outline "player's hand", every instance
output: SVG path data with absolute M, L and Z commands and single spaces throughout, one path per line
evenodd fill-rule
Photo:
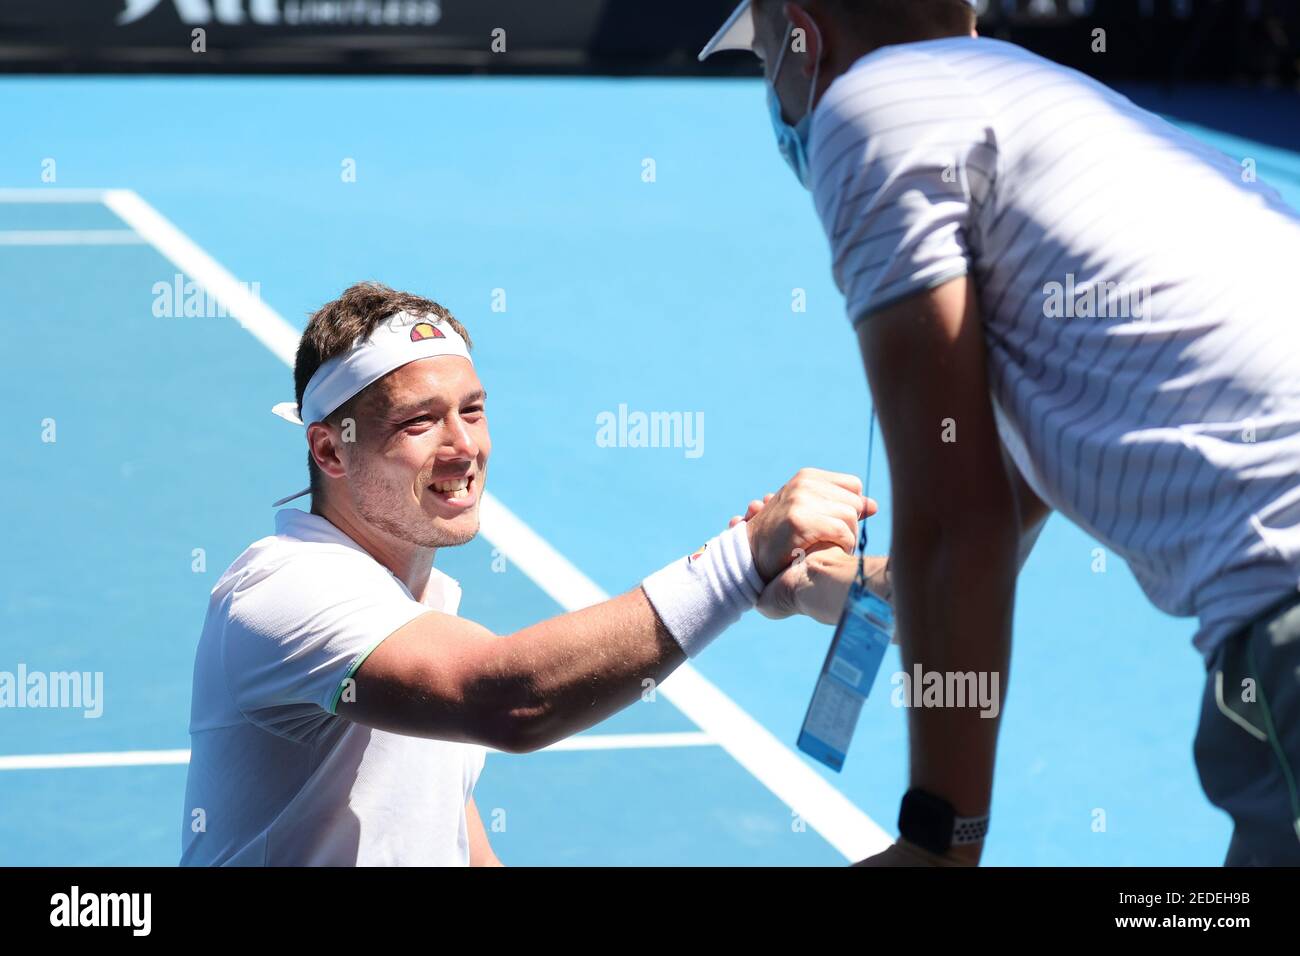
M 824 624 L 832 625 L 838 622 L 857 569 L 857 557 L 835 545 L 820 545 L 805 555 L 800 555 L 768 583 L 761 595 L 757 607 L 764 616 L 779 620 L 798 614 L 806 615 Z
M 751 501 L 746 512 L 743 516 L 739 515 L 733 516 L 730 520 L 728 527 L 733 527 L 737 524 L 751 519 L 757 514 L 775 497 L 775 493 L 768 493 L 761 499 L 755 499 Z
M 858 520 L 877 511 L 876 502 L 862 495 L 861 481 L 853 475 L 806 468 L 801 470 L 774 495 L 751 503 L 746 522 L 756 567 L 765 582 L 769 581 L 793 561 L 819 546 L 832 545 L 850 553 L 856 545 Z
M 808 616 L 823 624 L 835 625 L 839 620 L 850 590 L 858 572 L 858 557 L 833 546 L 819 546 L 793 562 L 768 584 L 761 595 L 758 604 L 759 612 L 770 618 L 780 619 L 797 614 Z M 863 563 L 867 589 L 888 604 L 893 600 L 887 557 L 867 555 Z M 899 642 L 897 632 L 892 642 Z

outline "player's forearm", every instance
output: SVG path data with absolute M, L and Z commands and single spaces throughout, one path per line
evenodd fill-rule
M 504 724 L 497 735 L 508 751 L 536 750 L 592 726 L 635 701 L 658 684 L 686 659 L 684 653 L 663 625 L 640 587 L 608 601 L 535 624 L 493 641 L 488 651 L 492 659 L 467 697 L 472 708 Z
M 793 590 L 794 605 L 790 610 L 829 625 L 837 624 L 858 569 L 858 557 L 839 548 L 827 548 L 808 554 L 801 582 Z M 862 561 L 868 589 L 887 602 L 894 603 L 893 580 L 889 556 L 869 555 Z M 1022 524 L 1018 545 L 1016 564 L 1018 569 L 1023 567 L 1046 521 L 1048 512 L 1044 511 L 1029 516 Z
M 908 690 L 911 784 L 948 800 L 962 817 L 986 813 L 991 797 L 999 717 L 1007 683 L 1014 590 L 1019 554 L 1019 537 L 1014 522 L 969 517 L 953 530 L 927 523 L 897 536 L 892 558 L 896 617 Z M 918 666 L 922 682 L 936 674 L 943 692 L 939 707 L 925 697 L 926 683 L 917 688 Z M 949 689 L 981 690 L 992 698 L 958 699 L 948 699 Z

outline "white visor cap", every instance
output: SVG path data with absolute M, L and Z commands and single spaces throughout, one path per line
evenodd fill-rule
M 752 50 L 754 35 L 753 19 L 750 12 L 751 0 L 742 0 L 716 33 L 698 54 L 698 60 L 703 61 L 715 52 L 731 50 Z
M 716 33 L 698 54 L 698 60 L 703 61 L 715 52 L 731 50 L 753 50 L 754 28 L 751 12 L 751 0 L 742 0 Z M 971 7 L 978 9 L 978 0 L 966 0 Z

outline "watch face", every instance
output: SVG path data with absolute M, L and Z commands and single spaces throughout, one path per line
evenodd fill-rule
M 904 797 L 900 808 L 899 825 L 900 834 L 909 841 L 935 853 L 946 853 L 951 846 L 956 815 L 954 808 L 945 800 L 919 789 L 911 789 Z

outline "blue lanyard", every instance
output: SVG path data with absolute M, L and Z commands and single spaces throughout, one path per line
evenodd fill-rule
M 865 557 L 868 540 L 867 519 L 861 518 L 859 524 L 858 555 L 858 566 L 853 585 L 854 592 L 861 593 L 866 588 Z M 870 482 L 873 461 L 875 422 L 874 405 L 870 415 L 868 457 L 863 490 L 864 495 L 869 496 Z

